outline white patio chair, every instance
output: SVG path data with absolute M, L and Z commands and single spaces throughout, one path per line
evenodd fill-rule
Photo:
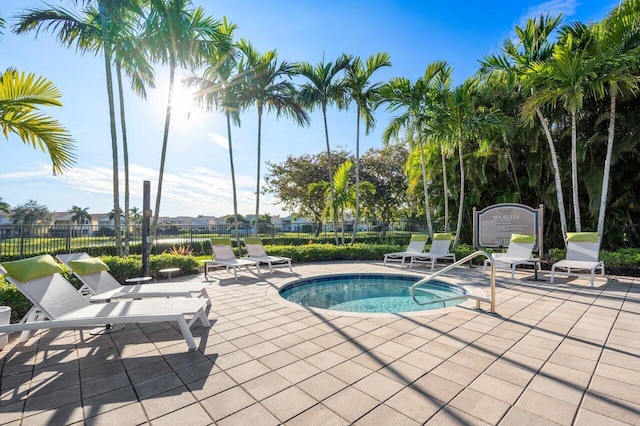
M 259 262 L 245 258 L 237 259 L 231 246 L 231 242 L 229 238 L 219 237 L 221 238 L 211 238 L 210 242 L 211 244 L 213 255 L 213 260 L 209 261 L 205 261 L 205 277 L 208 281 L 208 271 L 210 267 L 223 266 L 228 270 L 232 268 L 235 280 L 237 280 L 237 268 L 246 268 L 248 271 L 252 266 L 256 266 L 257 275 L 260 276 L 260 271 Z
M 536 239 L 536 235 L 522 234 L 512 234 L 510 240 L 506 253 L 496 253 L 492 254 L 495 261 L 495 265 L 496 269 L 503 269 L 511 270 L 511 278 L 515 278 L 515 270 L 518 265 L 528 264 L 532 264 L 532 254 Z M 488 259 L 484 261 L 483 270 L 483 274 L 486 273 L 486 270 L 490 263 Z M 540 260 L 535 258 L 534 262 Z M 534 267 L 538 267 L 534 263 Z
M 27 259 L 1 264 L 6 273 L 5 278 L 19 289 L 34 305 L 41 314 L 39 318 L 47 320 L 34 320 L 35 316 L 26 317 L 19 324 L 0 325 L 0 333 L 7 333 L 56 328 L 70 328 L 114 324 L 135 324 L 147 322 L 176 322 L 190 350 L 197 349 L 190 328 L 198 318 L 204 327 L 211 327 L 205 309 L 206 301 L 200 298 L 180 298 L 156 300 L 140 300 L 99 303 L 91 303 L 84 297 L 63 277 L 59 273 L 62 269 L 49 254 Z
M 424 248 L 429 235 L 412 235 L 412 236 L 406 250 L 402 252 L 398 252 L 390 253 L 385 254 L 383 260 L 383 264 L 386 265 L 388 261 L 401 261 L 401 267 L 404 267 L 405 260 L 413 254 L 419 253 L 423 253 Z
M 429 252 L 410 254 L 410 268 L 412 268 L 415 263 L 430 263 L 432 271 L 435 267 L 435 263 L 441 259 L 456 261 L 455 253 L 449 252 L 450 244 L 453 239 L 453 235 L 450 233 L 435 233 L 432 239 L 432 243 Z
M 271 256 L 267 254 L 260 238 L 256 237 L 246 237 L 244 240 L 248 254 L 246 258 L 260 263 L 264 263 L 268 265 L 270 274 L 273 274 L 273 265 L 288 265 L 292 274 L 291 258 L 276 256 Z
M 567 233 L 567 251 L 565 259 L 555 263 L 552 265 L 550 283 L 553 283 L 556 274 L 571 276 L 576 276 L 589 277 L 591 286 L 594 287 L 595 272 L 600 268 L 601 276 L 605 276 L 605 267 L 604 262 L 599 260 L 599 255 L 600 239 L 596 232 L 582 232 L 580 233 Z M 571 272 L 576 270 L 579 271 L 588 271 L 588 274 Z M 558 267 L 567 271 L 557 271 Z
M 208 305 L 212 304 L 205 288 L 211 283 L 155 283 L 131 285 L 122 285 L 108 272 L 109 268 L 98 258 L 94 258 L 84 253 L 60 254 L 55 257 L 72 270 L 74 274 L 83 284 L 80 292 L 86 295 L 93 301 L 101 300 L 108 301 L 113 299 L 130 298 L 169 297 L 189 297 L 198 296 L 206 298 Z M 83 291 L 85 288 L 89 292 Z

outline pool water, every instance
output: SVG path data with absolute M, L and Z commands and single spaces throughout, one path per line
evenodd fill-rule
M 438 309 L 463 303 L 466 299 L 421 305 L 414 302 L 410 295 L 409 288 L 421 279 L 421 277 L 392 274 L 344 274 L 310 278 L 297 281 L 282 288 L 279 293 L 285 299 L 303 306 L 320 308 L 346 312 L 375 313 L 402 313 Z M 416 291 L 416 299 L 421 303 L 467 294 L 465 290 L 460 287 L 435 280 L 419 287 L 429 292 Z

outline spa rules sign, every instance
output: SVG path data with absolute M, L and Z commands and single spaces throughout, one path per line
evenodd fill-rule
M 474 228 L 474 248 L 499 248 L 508 246 L 512 234 L 523 234 L 536 235 L 536 249 L 541 252 L 543 213 L 543 205 L 536 209 L 520 204 L 505 203 L 493 205 L 479 211 L 473 208 Z

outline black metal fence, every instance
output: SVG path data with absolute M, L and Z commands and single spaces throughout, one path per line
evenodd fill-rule
M 22 226 L 18 225 L 0 225 L 0 261 L 19 259 L 46 253 L 53 254 L 86 251 L 92 254 L 115 254 L 115 229 L 111 227 L 87 225 L 45 225 Z M 210 237 L 228 236 L 234 241 L 235 229 L 232 224 L 214 225 L 189 225 L 167 224 L 159 226 L 152 250 L 154 254 L 162 253 L 173 247 L 189 246 L 197 253 L 210 253 L 209 242 Z M 310 242 L 334 242 L 333 228 L 331 224 L 317 224 L 307 222 L 288 224 L 259 224 L 258 235 L 264 239 L 265 243 L 288 244 L 306 244 Z M 403 223 L 384 224 L 363 222 L 358 225 L 356 236 L 358 242 L 389 242 L 408 237 L 411 232 L 426 232 L 423 226 Z M 141 225 L 132 225 L 127 233 L 121 228 L 122 239 L 128 238 L 129 251 L 133 254 L 140 253 L 141 249 L 142 232 Z M 344 227 L 338 226 L 338 234 L 340 239 L 350 242 L 353 229 L 353 224 L 348 224 Z M 253 225 L 244 224 L 239 226 L 239 237 L 252 236 L 254 232 Z

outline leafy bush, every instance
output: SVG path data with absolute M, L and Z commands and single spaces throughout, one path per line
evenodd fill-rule
M 150 276 L 155 277 L 159 275 L 159 270 L 169 268 L 180 268 L 182 274 L 194 274 L 198 272 L 199 263 L 193 256 L 188 256 L 174 255 L 165 253 L 157 255 L 151 255 L 149 262 Z M 111 275 L 123 284 L 127 278 L 140 276 L 142 269 L 142 257 L 139 255 L 131 255 L 127 257 L 105 256 L 101 259 L 109 266 Z

